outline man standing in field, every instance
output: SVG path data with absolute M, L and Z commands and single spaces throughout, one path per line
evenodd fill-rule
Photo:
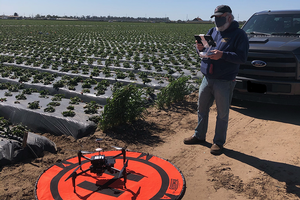
M 184 139 L 184 144 L 197 144 L 205 142 L 206 135 L 208 124 L 209 109 L 215 100 L 217 109 L 217 120 L 215 130 L 215 134 L 211 148 L 211 153 L 216 155 L 221 154 L 226 140 L 229 114 L 229 109 L 235 84 L 235 78 L 238 72 L 240 64 L 242 64 L 246 62 L 249 47 L 249 42 L 246 34 L 243 30 L 239 29 L 239 25 L 237 21 L 235 21 L 230 7 L 226 5 L 219 5 L 214 11 L 214 15 L 210 16 L 215 18 L 215 27 L 208 31 L 207 35 L 211 35 L 216 43 L 216 47 L 211 48 L 209 57 L 201 60 L 201 71 L 204 76 L 201 84 L 199 88 L 198 109 L 198 123 L 194 135 L 188 138 Z M 197 43 L 198 50 L 205 52 L 207 51 L 201 43 Z

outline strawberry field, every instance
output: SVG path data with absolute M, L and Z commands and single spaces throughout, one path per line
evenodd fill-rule
M 199 58 L 195 51 L 194 40 L 194 34 L 206 33 L 214 24 L 137 23 L 117 23 L 74 21 L 22 20 L 1 20 L 0 39 L 1 43 L 0 50 L 0 116 L 8 119 L 13 123 L 20 123 L 35 131 L 69 135 L 78 138 L 91 133 L 95 130 L 96 126 L 94 119 L 102 112 L 104 107 L 116 88 L 131 84 L 144 88 L 155 94 L 183 75 L 189 77 L 189 82 L 197 84 L 201 76 Z

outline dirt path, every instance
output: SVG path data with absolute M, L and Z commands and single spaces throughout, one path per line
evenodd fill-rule
M 187 114 L 180 120 L 175 120 L 173 129 L 175 133 L 166 139 L 166 143 L 158 147 L 153 148 L 147 151 L 168 159 L 182 170 L 187 182 L 187 189 L 183 200 L 201 199 L 300 199 L 300 123 L 299 108 L 286 106 L 282 107 L 271 105 L 260 104 L 245 102 L 234 101 L 231 109 L 227 140 L 224 153 L 219 156 L 213 156 L 209 152 L 214 132 L 216 113 L 215 105 L 211 108 L 206 145 L 184 145 L 182 141 L 184 137 L 188 137 L 193 134 L 197 119 L 196 113 Z
M 183 145 L 183 139 L 192 135 L 197 122 L 196 103 L 197 93 L 188 96 L 186 101 L 175 105 L 167 111 L 160 111 L 150 108 L 148 117 L 138 125 L 121 127 L 108 133 L 97 132 L 92 136 L 75 141 L 71 138 L 63 136 L 57 137 L 45 134 L 57 144 L 59 150 L 57 155 L 47 154 L 43 157 L 23 163 L 4 167 L 0 172 L 0 199 L 34 199 L 34 183 L 42 171 L 56 162 L 71 157 L 75 153 L 68 150 L 82 147 L 91 150 L 98 146 L 92 142 L 96 137 L 104 137 L 106 146 L 115 145 L 128 145 L 129 149 L 152 154 L 167 159 L 182 171 L 185 178 L 187 187 L 183 200 L 232 199 L 268 199 L 272 200 L 291 199 L 300 199 L 300 107 L 279 106 L 245 102 L 233 101 L 231 108 L 227 140 L 224 153 L 218 157 L 210 154 L 210 149 L 214 131 L 216 115 L 215 105 L 211 108 L 207 138 L 207 143 L 203 145 Z

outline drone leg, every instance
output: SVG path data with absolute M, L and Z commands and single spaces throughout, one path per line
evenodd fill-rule
M 124 179 L 124 188 L 127 189 L 126 187 L 127 177 L 127 172 L 128 160 L 127 160 L 124 165 L 123 175 Z
M 74 190 L 74 193 L 76 193 L 75 182 L 76 176 L 77 178 L 77 173 L 75 171 L 75 173 L 72 177 L 72 182 Z
M 123 164 L 125 164 L 126 158 L 126 153 L 125 149 L 122 149 L 123 159 Z
M 126 162 L 126 150 L 124 149 L 122 149 L 123 159 L 123 163 L 125 167 L 123 172 L 124 182 L 124 187 L 126 190 L 127 175 L 127 170 L 126 170 L 128 163 L 128 159 Z
M 82 170 L 81 165 L 81 159 L 82 155 L 81 151 L 78 151 L 78 162 L 81 170 Z
M 124 188 L 126 189 L 127 176 L 126 167 L 125 168 L 123 173 L 124 181 Z

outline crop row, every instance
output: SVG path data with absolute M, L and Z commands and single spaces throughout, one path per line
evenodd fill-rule
M 46 26 L 7 26 L 3 25 L 0 36 L 1 41 L 3 45 L 0 48 L 1 55 L 12 55 L 16 58 L 11 58 L 8 62 L 14 62 L 13 59 L 20 63 L 25 62 L 30 65 L 48 67 L 50 64 L 50 60 L 60 61 L 63 63 L 76 63 L 80 64 L 85 62 L 93 64 L 95 61 L 101 65 L 105 59 L 105 66 L 122 66 L 123 63 L 127 67 L 129 62 L 134 62 L 137 68 L 139 68 L 139 62 L 147 63 L 152 62 L 145 68 L 154 67 L 159 69 L 157 64 L 164 65 L 182 65 L 186 67 L 194 66 L 199 67 L 199 59 L 195 52 L 193 34 L 206 32 L 209 27 L 200 27 L 196 25 L 182 25 L 158 24 L 154 25 L 142 24 L 115 24 L 97 23 L 89 26 L 75 25 L 64 25 L 57 23 L 56 25 Z M 24 57 L 30 58 L 25 61 Z
M 28 104 L 27 108 L 32 109 L 41 109 L 40 102 L 43 102 L 44 112 L 52 113 L 55 112 L 55 108 L 60 107 L 62 99 L 65 99 L 63 94 L 56 94 L 52 96 L 50 95 L 49 91 L 45 90 L 38 91 L 37 89 L 29 88 L 24 88 L 22 84 L 18 85 L 7 83 L 0 83 L 0 88 L 2 91 L 4 97 L 0 98 L 0 102 L 5 102 L 9 101 L 10 103 L 19 104 L 24 100 L 30 99 L 34 99 L 34 101 L 26 102 Z M 61 114 L 66 117 L 71 116 L 71 117 L 75 116 L 74 107 L 73 105 L 77 105 L 84 102 L 78 97 L 72 97 L 68 100 L 70 105 L 65 108 L 68 110 L 63 111 Z M 94 101 L 90 102 L 83 106 L 84 109 L 84 113 L 89 114 L 94 114 L 98 113 L 98 109 L 104 108 L 100 105 Z M 33 95 L 34 97 L 29 98 L 28 95 Z M 37 100 L 39 97 L 42 101 Z M 73 112 L 68 112 L 71 110 Z
M 157 59 L 152 59 L 150 62 L 149 59 L 141 61 L 138 58 L 134 61 L 120 60 L 108 58 L 100 58 L 96 57 L 92 58 L 88 58 L 88 61 L 81 62 L 76 60 L 72 61 L 65 60 L 60 58 L 59 60 L 43 59 L 39 57 L 28 57 L 9 55 L 0 55 L 0 62 L 5 63 L 14 63 L 20 65 L 25 64 L 23 65 L 34 67 L 39 67 L 43 69 L 49 69 L 62 71 L 66 72 L 79 73 L 79 70 L 82 68 L 84 74 L 88 74 L 91 67 L 101 68 L 106 67 L 117 70 L 126 71 L 130 71 L 135 70 L 135 72 L 141 71 L 149 73 L 154 72 L 162 74 L 174 74 L 175 72 L 182 73 L 188 73 L 194 76 L 197 76 L 197 71 L 199 71 L 200 66 L 199 61 L 200 61 L 199 57 L 195 62 L 189 56 L 188 58 L 193 64 L 189 63 L 189 61 L 186 61 L 181 58 L 181 64 L 176 60 L 171 60 L 166 59 L 162 61 L 158 61 Z M 97 71 L 90 75 L 98 76 Z M 171 61 L 174 64 L 170 64 Z
M 50 70 L 40 69 L 42 70 L 33 70 L 32 68 L 23 66 L 24 67 L 16 66 L 2 66 L 0 69 L 0 78 L 1 82 L 22 83 L 27 87 L 31 87 L 40 88 L 39 90 L 46 88 L 54 93 L 68 93 L 67 97 L 68 96 L 73 96 L 86 94 L 90 97 L 96 101 L 101 101 L 101 99 L 111 96 L 112 92 L 109 86 L 112 84 L 127 84 L 131 83 L 145 87 L 161 88 L 167 85 L 167 81 L 164 82 L 162 80 L 167 80 L 167 77 L 160 77 L 160 80 L 157 80 L 145 73 L 133 74 L 135 78 L 131 80 L 130 74 L 127 74 L 121 71 L 112 73 L 110 77 L 106 77 L 105 70 L 101 71 L 97 77 L 81 74 L 74 74 L 63 72 L 56 73 Z M 122 73 L 125 77 L 118 78 Z M 105 104 L 103 101 L 101 103 Z
M 63 94 L 58 94 L 50 95 L 50 92 L 46 90 L 39 91 L 33 88 L 24 88 L 22 84 L 12 84 L 7 82 L 5 83 L 0 83 L 0 107 L 1 115 L 10 121 L 14 124 L 18 124 L 20 123 L 26 126 L 31 130 L 37 132 L 48 132 L 57 135 L 65 134 L 66 135 L 72 135 L 75 139 L 83 136 L 89 134 L 96 129 L 95 118 L 103 110 L 103 106 L 94 101 L 84 102 L 78 97 L 65 98 Z

